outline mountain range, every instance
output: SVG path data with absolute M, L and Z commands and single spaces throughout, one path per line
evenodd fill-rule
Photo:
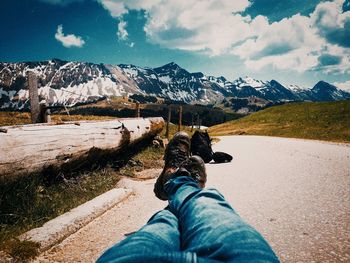
M 134 94 L 157 97 L 173 101 L 194 104 L 212 104 L 219 103 L 228 97 L 245 98 L 254 97 L 263 99 L 270 102 L 297 101 L 330 101 L 350 99 L 350 94 L 324 81 L 319 81 L 314 87 L 304 88 L 294 85 L 284 86 L 276 80 L 266 81 L 256 80 L 249 77 L 239 78 L 233 81 L 229 81 L 224 77 L 207 76 L 200 72 L 191 73 L 173 62 L 157 68 L 141 67 L 128 64 L 114 65 L 64 61 L 57 59 L 47 61 L 36 62 L 0 63 L 0 109 L 8 109 L 21 110 L 29 108 L 29 94 L 26 85 L 26 76 L 28 71 L 34 71 L 38 78 L 39 94 L 40 100 L 44 100 L 51 105 L 59 105 L 72 106 L 77 104 L 93 102 L 111 96 L 130 96 Z

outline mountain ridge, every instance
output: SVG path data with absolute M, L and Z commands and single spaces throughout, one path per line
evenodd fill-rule
M 314 87 L 307 89 L 292 85 L 285 87 L 275 79 L 268 81 L 257 80 L 249 77 L 239 78 L 231 82 L 224 77 L 207 76 L 201 72 L 190 72 L 173 62 L 154 68 L 137 66 L 130 64 L 121 64 L 117 65 L 67 61 L 56 59 L 45 61 L 8 63 L 10 62 L 0 62 L 0 109 L 11 109 L 20 110 L 29 108 L 28 93 L 26 86 L 26 74 L 29 70 L 35 72 L 38 77 L 39 94 L 40 100 L 44 100 L 51 105 L 62 105 L 71 106 L 82 103 L 89 103 L 110 96 L 129 96 L 135 94 L 154 96 L 169 100 L 186 103 L 214 104 L 220 102 L 226 97 L 235 97 L 239 98 L 256 97 L 272 102 L 291 101 L 329 101 L 350 99 L 350 94 L 324 81 L 319 81 Z

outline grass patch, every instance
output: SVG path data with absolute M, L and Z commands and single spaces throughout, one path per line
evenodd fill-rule
M 31 118 L 30 113 L 26 112 L 12 112 L 0 111 L 0 126 L 7 126 L 23 124 L 30 124 L 31 122 Z
M 36 243 L 25 241 L 22 242 L 15 238 L 33 228 L 41 226 L 46 222 L 99 195 L 115 187 L 117 183 L 122 175 L 133 177 L 135 173 L 144 169 L 155 168 L 162 168 L 164 148 L 145 147 L 145 145 L 138 145 L 117 155 L 122 157 L 117 160 L 109 160 L 98 163 L 89 164 L 91 167 L 85 167 L 79 171 L 71 171 L 54 175 L 50 174 L 39 174 L 16 178 L 4 178 L 0 176 L 0 249 L 6 252 L 16 258 L 21 262 L 26 260 L 35 256 L 38 248 Z M 30 123 L 30 113 L 8 112 L 0 112 L 0 125 L 17 125 Z M 53 121 L 59 122 L 85 120 L 92 120 L 111 119 L 111 117 L 70 115 L 52 115 Z M 170 139 L 177 131 L 177 125 L 170 124 Z M 183 125 L 183 130 L 191 134 L 191 128 Z M 165 128 L 161 135 L 164 139 L 165 133 Z
M 136 157 L 136 160 L 138 160 L 143 163 L 143 168 L 146 169 L 157 168 L 161 168 L 163 165 L 163 161 L 162 161 L 165 149 L 163 148 L 147 147 L 149 148 L 147 148 L 139 153 Z
M 145 169 L 158 168 L 162 168 L 164 163 L 163 160 L 164 150 L 166 149 L 162 148 L 148 147 L 129 160 L 125 166 L 120 169 L 120 174 L 124 176 L 133 177 L 135 177 L 137 172 L 140 172 Z
M 322 140 L 340 142 L 350 142 L 350 101 L 340 101 L 336 102 L 313 102 L 293 103 L 272 107 L 255 113 L 243 118 L 218 125 L 209 128 L 210 134 L 215 136 L 244 134 L 251 135 L 261 135 L 300 138 Z
M 29 261 L 29 259 L 35 258 L 39 253 L 38 254 L 40 244 L 30 241 L 26 240 L 22 241 L 16 238 L 14 238 L 6 243 L 4 249 L 9 255 L 15 259 L 20 262 L 25 262 Z
M 22 125 L 27 124 L 31 124 L 31 116 L 29 112 L 1 111 L 0 112 L 0 126 Z M 87 116 L 79 115 L 53 114 L 51 117 L 53 122 L 59 123 L 71 121 L 92 120 L 104 120 L 115 119 L 114 117 L 106 116 L 95 116 L 91 115 Z
M 144 169 L 162 167 L 163 163 L 162 158 L 165 150 L 161 148 L 147 147 L 149 141 L 132 146 L 132 149 L 126 149 L 118 154 L 118 159 L 116 158 L 98 163 L 91 164 L 90 168 L 86 167 L 84 171 L 61 173 L 54 176 L 51 174 L 39 174 L 16 178 L 0 178 L 0 249 L 15 257 L 21 261 L 35 256 L 36 244 L 26 243 L 22 243 L 15 238 L 33 228 L 41 226 L 46 222 L 99 195 L 115 187 L 122 176 L 128 176 L 133 177 L 136 172 Z M 28 250 L 24 249 L 28 246 Z
M 14 179 L 10 178 L 0 178 L 0 212 L 0 248 L 17 257 L 20 253 L 24 258 L 27 253 L 18 243 L 14 238 L 28 230 L 40 226 L 49 220 L 68 211 L 73 208 L 115 187 L 120 177 L 110 166 L 105 168 L 82 172 L 75 174 L 61 174 L 56 178 L 48 180 L 48 175 L 33 175 Z M 18 252 L 23 250 L 23 254 Z

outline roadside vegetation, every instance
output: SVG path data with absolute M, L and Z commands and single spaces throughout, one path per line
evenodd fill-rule
M 340 101 L 336 102 L 313 102 L 293 103 L 272 107 L 252 114 L 243 118 L 218 125 L 210 127 L 209 131 L 212 136 L 229 135 L 258 135 L 275 136 L 295 138 L 311 139 L 341 142 L 350 142 L 350 101 Z
M 20 242 L 16 237 L 30 229 L 40 226 L 49 220 L 68 211 L 73 208 L 115 187 L 122 176 L 127 176 L 133 178 L 139 172 L 145 169 L 156 168 L 162 168 L 164 148 L 151 147 L 149 141 L 147 145 L 139 145 L 133 151 L 129 149 L 122 154 L 123 158 L 118 158 L 102 163 L 95 163 L 83 170 L 67 173 L 61 173 L 54 176 L 46 174 L 39 174 L 26 177 L 5 179 L 0 176 L 0 249 L 20 260 L 24 261 L 36 255 L 38 249 L 37 244 L 28 241 Z M 308 102 L 287 104 L 266 109 L 237 120 L 230 121 L 222 124 L 210 127 L 209 131 L 212 136 L 223 135 L 261 135 L 313 139 L 341 142 L 350 142 L 350 101 L 340 101 L 338 102 L 314 103 Z M 26 124 L 30 123 L 30 114 L 26 112 L 0 112 L 0 126 Z M 104 120 L 116 118 L 111 116 L 52 114 L 53 123 L 59 123 L 68 121 L 91 120 Z M 170 139 L 177 130 L 177 125 L 171 124 L 169 128 Z M 191 134 L 196 130 L 188 126 L 182 126 L 182 130 Z M 160 136 L 165 139 L 165 128 Z
M 6 126 L 17 125 L 30 124 L 31 122 L 31 117 L 29 112 L 25 112 L 5 111 L 0 111 L 0 126 Z M 70 121 L 91 120 L 104 120 L 113 119 L 113 117 L 107 116 L 92 116 L 72 115 L 62 114 L 64 113 L 60 114 L 55 114 L 51 115 L 52 121 L 52 122 L 56 123 L 60 123 Z
M 0 250 L 3 250 L 15 257 L 24 260 L 25 257 L 35 256 L 35 249 L 29 254 L 27 249 L 30 245 L 24 246 L 15 238 L 28 230 L 40 226 L 47 221 L 115 187 L 120 177 L 117 172 L 110 167 L 96 168 L 90 171 L 84 171 L 74 174 L 59 174 L 54 178 L 50 178 L 49 175 L 33 175 L 14 179 L 5 177 L 0 179 L 0 190 L 1 194 L 0 205 Z M 22 252 L 21 248 L 25 249 Z
M 150 146 L 142 148 L 138 154 L 127 156 L 123 153 L 124 159 L 116 159 L 105 164 L 96 163 L 89 169 L 73 173 L 61 173 L 54 176 L 47 174 L 38 174 L 14 179 L 8 178 L 0 178 L 0 249 L 6 252 L 12 256 L 23 261 L 29 258 L 36 256 L 37 244 L 27 241 L 24 244 L 17 239 L 19 235 L 33 228 L 41 226 L 46 222 L 95 197 L 116 187 L 118 182 L 123 176 L 134 177 L 136 173 L 144 169 L 162 167 L 163 148 L 155 148 Z
M 20 241 L 17 237 L 23 233 L 33 228 L 41 226 L 46 222 L 95 197 L 117 186 L 118 181 L 124 176 L 135 178 L 136 174 L 144 169 L 157 168 L 162 168 L 163 164 L 163 160 L 164 148 L 157 148 L 152 146 L 150 141 L 138 145 L 132 149 L 126 149 L 114 159 L 109 160 L 103 163 L 95 163 L 83 170 L 52 175 L 53 174 L 37 174 L 26 177 L 14 178 L 4 178 L 0 176 L 0 250 L 4 251 L 21 262 L 25 261 L 36 256 L 38 249 L 38 244 L 28 241 Z M 13 124 L 21 124 L 30 122 L 30 115 L 27 113 L 10 113 L 0 112 L 1 119 L 2 123 Z M 68 117 L 72 120 L 79 120 L 94 119 L 101 120 L 107 117 L 91 116 L 87 119 L 86 116 L 73 115 L 69 117 L 63 115 L 59 116 L 53 116 L 53 121 L 66 121 Z M 169 130 L 170 138 L 178 130 L 177 125 L 170 124 Z M 183 129 L 190 133 L 192 128 L 183 125 Z M 160 136 L 165 139 L 165 128 Z

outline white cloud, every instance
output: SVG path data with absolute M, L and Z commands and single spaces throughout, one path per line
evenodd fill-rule
M 100 2 L 105 9 L 108 10 L 111 15 L 116 18 L 120 17 L 125 14 L 129 12 L 129 10 L 145 10 L 145 11 L 149 10 L 154 6 L 160 3 L 163 0 L 127 0 L 129 1 L 121 0 L 98 0 L 96 1 Z
M 198 51 L 205 50 L 212 55 L 218 55 L 224 53 L 235 43 L 242 40 L 249 35 L 249 26 L 245 21 L 250 18 L 244 18 L 237 13 L 245 10 L 251 3 L 247 0 L 237 0 L 233 1 L 221 0 L 207 0 L 203 1 L 191 0 L 132 0 L 128 1 L 114 0 L 99 0 L 102 4 L 110 13 L 114 17 L 121 17 L 130 10 L 146 10 L 147 21 L 144 29 L 150 41 L 169 48 Z
M 250 68 L 259 70 L 267 65 L 271 65 L 276 68 L 283 69 L 292 69 L 301 72 L 317 66 L 318 62 L 317 58 L 318 54 L 313 51 L 320 50 L 324 41 L 315 34 L 315 29 L 312 28 L 308 17 L 297 14 L 290 18 L 286 18 L 278 22 L 269 24 L 265 17 L 258 16 L 250 23 L 252 35 L 252 39 L 247 40 L 243 44 L 232 49 L 232 53 L 238 56 L 245 61 L 246 65 Z
M 85 43 L 85 42 L 80 36 L 76 36 L 73 34 L 64 35 L 63 31 L 63 27 L 64 26 L 60 25 L 57 27 L 57 31 L 55 35 L 56 40 L 57 40 L 62 43 L 63 46 L 68 48 L 73 47 L 82 47 Z
M 261 16 L 256 17 L 250 24 L 253 37 L 240 45 L 232 49 L 232 53 L 244 60 L 247 67 L 258 70 L 269 65 L 279 69 L 292 69 L 299 72 L 304 72 L 309 70 L 320 71 L 327 73 L 346 73 L 350 72 L 350 50 L 334 43 L 332 43 L 320 33 L 319 24 L 331 26 L 333 28 L 340 28 L 339 24 L 335 25 L 334 17 L 339 17 L 335 20 L 341 21 L 340 17 L 346 17 L 347 14 L 341 12 L 341 6 L 343 1 L 338 1 L 334 3 L 329 2 L 320 3 L 310 17 L 304 16 L 297 14 L 290 18 L 286 18 L 278 22 L 269 24 L 266 18 Z M 321 65 L 320 61 L 320 57 L 325 55 L 332 57 L 342 57 L 338 64 Z M 323 22 L 319 22 L 315 17 L 320 17 L 319 12 L 327 7 L 327 12 L 322 16 Z
M 127 23 L 125 21 L 121 20 L 120 20 L 118 24 L 118 28 L 117 35 L 119 40 L 126 40 L 128 37 L 128 33 L 126 29 Z
M 350 80 L 343 82 L 334 82 L 333 85 L 345 91 L 350 92 Z
M 199 1 L 193 0 L 179 1 L 180 2 L 166 1 L 167 4 L 161 4 L 156 6 L 149 11 L 149 18 L 145 26 L 145 32 L 151 41 L 167 47 L 186 50 L 201 51 L 206 51 L 211 55 L 219 55 L 225 53 L 235 44 L 249 36 L 249 18 L 242 17 L 238 12 L 242 11 L 249 5 L 249 1 L 243 0 L 230 1 L 216 0 Z
M 125 4 L 121 1 L 105 0 L 99 0 L 103 7 L 110 12 L 111 16 L 115 17 L 119 17 L 128 12 L 128 11 L 124 5 Z
M 350 11 L 342 13 L 341 7 L 345 0 L 336 0 L 332 2 L 321 2 L 310 16 L 296 15 L 271 24 L 265 16 L 258 16 L 253 19 L 249 16 L 245 16 L 240 13 L 252 4 L 249 0 L 160 0 L 98 0 L 112 16 L 120 19 L 131 10 L 144 10 L 146 17 L 146 22 L 144 30 L 149 41 L 171 49 L 176 49 L 205 52 L 211 56 L 227 54 L 233 54 L 244 60 L 247 67 L 258 70 L 267 66 L 288 70 L 292 69 L 301 72 L 312 70 L 322 71 L 328 73 L 345 73 L 350 72 L 350 51 L 346 46 L 349 40 L 345 39 L 350 22 Z M 342 57 L 339 64 L 333 64 L 321 65 L 319 57 L 325 54 L 329 57 Z M 128 37 L 128 33 L 125 29 L 126 25 L 120 22 L 118 26 L 118 38 L 123 39 Z M 333 35 L 333 41 L 330 40 Z
M 318 30 L 318 33 L 325 38 L 331 43 L 341 46 L 350 48 L 350 11 L 342 12 L 342 7 L 345 0 L 337 0 L 333 2 L 324 2 L 319 4 L 311 16 L 311 19 L 314 25 Z

